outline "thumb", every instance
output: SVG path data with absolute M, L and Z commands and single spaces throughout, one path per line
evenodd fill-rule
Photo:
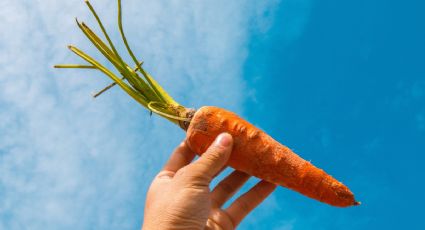
M 216 174 L 220 172 L 220 170 L 224 167 L 228 160 L 232 150 L 233 143 L 233 139 L 231 135 L 227 133 L 223 133 L 219 135 L 207 150 L 199 159 L 192 164 L 192 175 L 198 178 L 202 178 L 206 180 L 205 182 L 210 182 Z

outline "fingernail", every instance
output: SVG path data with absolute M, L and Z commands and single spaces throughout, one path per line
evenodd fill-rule
M 223 133 L 219 135 L 216 140 L 216 145 L 219 145 L 223 147 L 227 147 L 231 145 L 232 140 L 232 136 L 231 138 L 230 134 L 226 133 Z

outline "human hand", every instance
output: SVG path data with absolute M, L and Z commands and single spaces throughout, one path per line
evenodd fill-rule
M 209 187 L 210 183 L 225 167 L 232 150 L 233 142 L 231 135 L 224 133 L 218 136 L 214 142 L 200 158 L 191 164 L 195 155 L 184 142 L 175 150 L 161 172 L 154 179 L 148 191 L 145 208 L 143 230 L 164 229 L 235 229 L 238 224 L 275 189 L 276 185 L 262 180 L 250 190 L 238 198 L 226 210 L 221 207 L 229 200 L 249 178 L 248 174 L 238 171 L 234 171 L 217 185 L 211 193 Z

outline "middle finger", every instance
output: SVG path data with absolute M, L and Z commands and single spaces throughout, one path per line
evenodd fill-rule
M 250 176 L 247 174 L 243 172 L 236 170 L 235 170 L 217 185 L 214 189 L 211 194 L 212 204 L 214 208 L 219 208 L 236 193 L 249 178 Z

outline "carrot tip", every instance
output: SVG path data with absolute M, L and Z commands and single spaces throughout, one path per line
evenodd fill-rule
M 353 205 L 356 206 L 361 205 L 361 202 L 355 201 Z

